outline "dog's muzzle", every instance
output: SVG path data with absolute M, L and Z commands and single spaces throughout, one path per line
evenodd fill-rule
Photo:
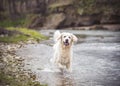
M 69 44 L 69 42 L 67 38 L 64 43 L 65 46 L 68 46 Z

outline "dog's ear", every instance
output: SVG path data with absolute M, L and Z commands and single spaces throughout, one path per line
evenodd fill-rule
M 61 33 L 58 31 L 57 30 L 54 34 L 53 38 L 56 43 L 61 37 Z
M 58 35 L 55 37 L 54 38 L 55 43 L 56 42 L 61 39 L 62 35 L 60 34 Z
M 60 40 L 62 36 L 62 34 L 60 34 L 57 39 L 58 40 Z
M 78 38 L 74 35 L 72 33 L 72 36 L 73 42 L 77 42 Z

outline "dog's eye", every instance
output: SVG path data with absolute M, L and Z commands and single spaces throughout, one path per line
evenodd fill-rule
M 70 36 L 69 38 L 71 38 Z
M 66 37 L 65 35 L 64 38 Z

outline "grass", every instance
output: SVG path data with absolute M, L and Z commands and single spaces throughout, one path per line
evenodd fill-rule
M 15 21 L 8 19 L 6 20 L 0 21 L 0 27 L 10 27 L 23 26 L 25 21 L 25 19 L 19 19 L 16 21 L 15 19 Z
M 42 15 L 36 14 L 30 14 L 25 17 L 21 18 L 20 18 L 13 20 L 8 18 L 1 21 L 0 22 L 0 27 L 5 27 L 3 28 L 10 27 L 17 27 L 21 26 L 22 27 L 29 27 L 29 25 L 31 25 L 33 20 L 41 16 Z
M 11 43 L 16 43 L 20 41 L 24 41 L 28 39 L 29 38 L 23 35 L 15 35 L 17 36 L 12 37 L 14 36 L 10 37 L 9 36 L 5 37 L 0 37 L 0 41 L 2 42 Z
M 38 32 L 37 31 L 25 28 L 18 28 L 10 27 L 5 29 L 8 29 L 6 30 L 14 31 L 15 30 L 20 32 L 23 34 L 17 34 L 12 36 L 8 36 L 0 37 L 0 42 L 13 43 L 17 43 L 21 41 L 25 41 L 23 42 L 30 40 L 30 39 L 36 41 L 38 41 L 43 40 L 48 38 L 42 35 Z

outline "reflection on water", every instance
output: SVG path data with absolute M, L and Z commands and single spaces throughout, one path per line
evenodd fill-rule
M 37 76 L 38 81 L 39 81 L 44 84 L 47 82 L 48 86 L 75 86 L 75 82 L 73 81 L 75 81 L 73 76 L 72 73 L 69 72 L 65 70 L 62 70 L 58 72 L 59 71 L 54 71 L 49 69 L 48 72 L 46 69 L 44 72 L 44 70 L 38 73 L 37 74 L 38 78 Z
M 56 86 L 74 86 L 76 84 L 72 81 L 74 81 L 72 75 L 69 74 L 71 73 L 67 73 L 61 72 L 63 73 L 60 73 L 56 75 L 57 81 Z

